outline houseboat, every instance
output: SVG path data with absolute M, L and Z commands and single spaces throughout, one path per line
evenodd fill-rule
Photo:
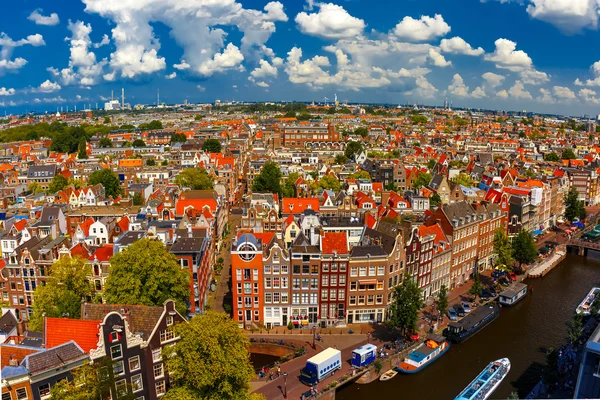
M 576 310 L 576 313 L 584 316 L 588 316 L 591 314 L 591 310 L 592 306 L 600 292 L 600 288 L 594 286 L 584 299 L 579 305 Z
M 444 331 L 444 336 L 450 341 L 454 343 L 462 343 L 474 335 L 497 318 L 500 314 L 500 309 L 498 305 L 490 305 L 488 306 L 481 306 L 459 321 L 451 321 L 448 326 Z
M 513 283 L 500 293 L 498 299 L 499 303 L 504 306 L 512 306 L 525 297 L 528 291 L 528 286 L 525 284 L 517 282 Z
M 491 362 L 454 400 L 485 400 L 489 398 L 509 372 L 511 365 L 508 357 Z
M 399 364 L 397 368 L 400 372 L 412 374 L 418 372 L 441 356 L 449 349 L 450 344 L 445 337 L 434 334 L 430 334 L 427 340 L 414 350 Z

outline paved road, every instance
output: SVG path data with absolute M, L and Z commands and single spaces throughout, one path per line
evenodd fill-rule
M 217 287 L 215 295 L 214 310 L 218 312 L 224 312 L 223 305 L 227 302 L 232 303 L 231 280 L 231 251 L 230 253 L 231 240 L 236 234 L 238 228 L 241 222 L 241 214 L 233 213 L 229 213 L 229 220 L 231 224 L 231 231 L 226 244 L 218 257 L 223 257 L 224 261 L 223 268 Z
M 336 346 L 342 351 L 343 368 L 317 385 L 317 389 L 320 390 L 335 380 L 337 380 L 351 369 L 350 360 L 352 350 L 362 345 L 367 343 L 367 335 L 345 335 L 329 335 L 323 336 L 324 343 L 318 343 L 316 351 L 308 344 L 312 342 L 312 335 L 301 335 L 307 344 L 307 354 L 282 365 L 282 372 L 288 373 L 286 386 L 286 379 L 282 376 L 271 381 L 253 382 L 252 386 L 257 392 L 262 394 L 269 400 L 283 399 L 285 388 L 287 385 L 287 394 L 288 399 L 299 399 L 302 394 L 310 389 L 310 388 L 299 381 L 300 371 L 306 364 L 306 360 L 322 350 L 319 346 L 327 347 L 332 346 Z M 286 335 L 280 337 L 286 340 Z M 300 335 L 293 338 L 297 339 Z M 270 339 L 275 336 L 269 336 Z

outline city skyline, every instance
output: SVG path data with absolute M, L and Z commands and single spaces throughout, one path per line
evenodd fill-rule
M 340 1 L 330 3 L 275 1 L 129 1 L 71 0 L 51 5 L 37 0 L 7 5 L 1 18 L 4 28 L 0 38 L 0 110 L 9 113 L 50 110 L 56 107 L 101 103 L 124 87 L 130 104 L 153 104 L 158 88 L 165 103 L 212 102 L 216 99 L 250 101 L 322 101 L 325 96 L 332 100 L 335 92 L 341 101 L 373 103 L 442 105 L 446 97 L 457 107 L 521 110 L 569 115 L 598 114 L 600 102 L 600 56 L 588 51 L 587 44 L 598 38 L 598 13 L 600 6 L 586 0 L 568 1 L 527 0 L 520 1 L 468 0 L 457 5 L 435 0 L 390 2 Z

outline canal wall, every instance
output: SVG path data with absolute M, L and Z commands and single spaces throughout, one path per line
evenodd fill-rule
M 294 348 L 286 346 L 276 344 L 266 343 L 251 343 L 250 347 L 248 348 L 248 352 L 251 353 L 262 354 L 280 357 L 284 357 L 292 354 L 295 352 Z
M 552 255 L 541 262 L 533 265 L 528 268 L 526 272 L 526 277 L 533 278 L 540 278 L 544 276 L 548 273 L 558 265 L 565 259 L 567 252 L 565 246 L 559 246 Z

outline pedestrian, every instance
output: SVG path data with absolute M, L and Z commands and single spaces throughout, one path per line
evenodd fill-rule
M 281 373 L 281 369 L 279 365 L 277 368 L 277 377 L 279 377 Z
M 273 380 L 273 373 L 271 370 L 269 373 L 269 380 Z

